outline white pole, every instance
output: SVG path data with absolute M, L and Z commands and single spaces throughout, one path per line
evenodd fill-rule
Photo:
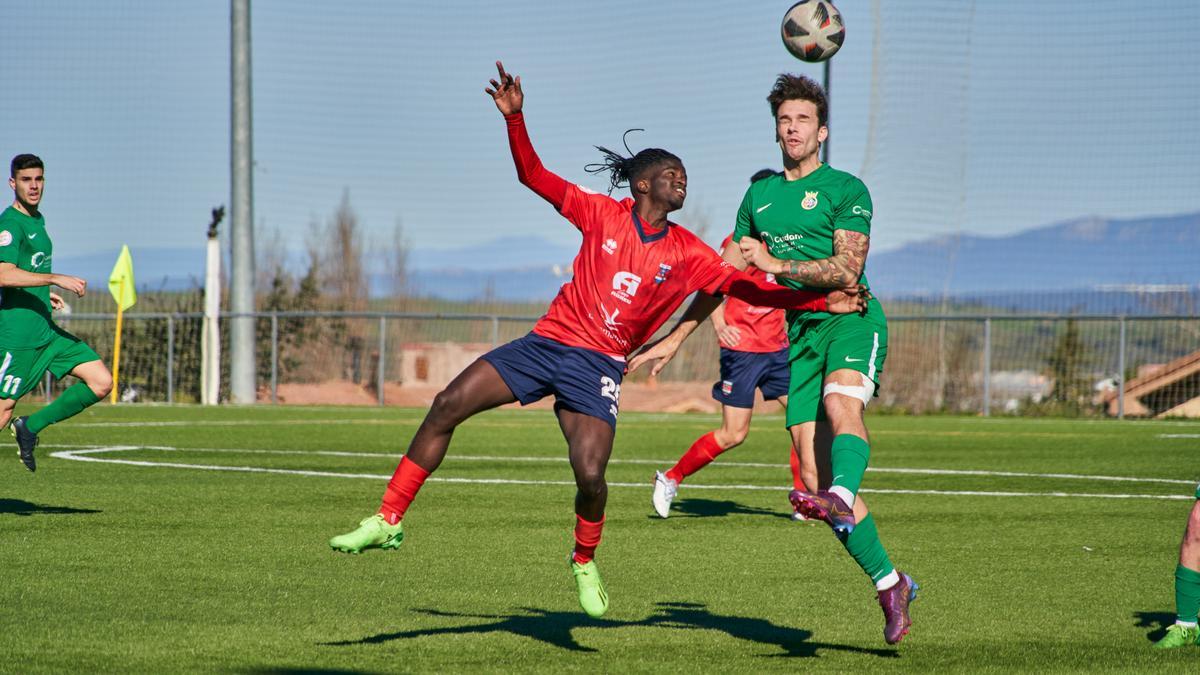
M 220 373 L 220 340 L 219 317 L 221 293 L 221 253 L 219 240 L 215 235 L 208 238 L 207 247 L 203 329 L 202 335 L 201 403 L 205 405 L 217 405 L 219 401 Z

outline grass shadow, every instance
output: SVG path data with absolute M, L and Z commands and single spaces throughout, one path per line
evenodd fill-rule
M 489 620 L 483 623 L 382 633 L 356 639 L 319 643 L 323 646 L 345 646 L 380 643 L 428 636 L 484 634 L 504 632 L 539 641 L 564 650 L 580 652 L 599 652 L 595 648 L 580 644 L 571 633 L 576 627 L 607 628 L 646 627 L 679 630 L 710 630 L 724 633 L 734 638 L 777 648 L 778 652 L 762 655 L 772 657 L 817 657 L 820 650 L 833 650 L 889 658 L 899 656 L 895 649 L 875 649 L 813 641 L 811 631 L 778 625 L 761 618 L 713 614 L 702 604 L 678 602 L 659 602 L 653 614 L 644 619 L 635 621 L 590 618 L 578 611 L 556 612 L 526 607 L 516 613 L 503 615 L 454 613 L 431 609 L 413 610 L 431 616 Z
M 1177 616 L 1174 612 L 1136 611 L 1133 615 L 1135 622 L 1135 627 L 1142 628 L 1153 628 L 1147 635 L 1147 639 L 1152 642 L 1156 642 L 1166 635 L 1167 628 L 1175 623 Z
M 731 500 L 720 500 L 697 498 L 675 500 L 671 506 L 671 517 L 694 518 L 723 517 L 735 515 L 763 515 L 791 519 L 791 512 L 747 506 Z M 658 515 L 647 516 L 652 519 L 657 519 Z
M 55 515 L 62 514 L 84 514 L 101 513 L 101 511 L 93 509 L 81 509 L 70 507 L 53 506 L 37 504 L 17 499 L 0 499 L 0 514 L 11 514 L 19 516 L 29 516 L 41 514 Z

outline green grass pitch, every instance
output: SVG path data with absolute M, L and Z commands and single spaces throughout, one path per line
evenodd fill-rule
M 99 407 L 43 433 L 37 474 L 25 472 L 7 435 L 0 496 L 0 672 L 118 672 L 353 673 L 438 671 L 735 672 L 810 670 L 821 672 L 1196 672 L 1200 647 L 1157 653 L 1149 645 L 1174 618 L 1173 574 L 1179 541 L 1200 472 L 1200 423 L 870 417 L 874 456 L 863 487 L 893 561 L 921 584 L 911 633 L 897 649 L 886 646 L 873 588 L 824 525 L 789 521 L 785 436 L 779 416 L 756 417 L 749 441 L 685 483 L 669 520 L 652 517 L 649 481 L 718 420 L 704 415 L 623 415 L 610 468 L 607 525 L 597 557 L 613 603 L 604 619 L 590 620 L 578 608 L 566 559 L 571 543 L 573 485 L 560 432 L 548 411 L 502 410 L 470 420 L 458 430 L 447 459 L 423 490 L 406 518 L 406 541 L 398 551 L 349 556 L 330 552 L 325 541 L 371 513 L 423 411 L 361 408 Z

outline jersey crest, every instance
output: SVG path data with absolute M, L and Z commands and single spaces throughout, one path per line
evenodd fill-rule
M 818 205 L 818 191 L 805 191 L 805 197 L 800 206 L 805 210 L 812 210 Z

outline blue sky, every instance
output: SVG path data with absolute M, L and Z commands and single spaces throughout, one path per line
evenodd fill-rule
M 546 165 L 571 180 L 602 189 L 581 167 L 598 156 L 592 145 L 618 146 L 625 128 L 644 127 L 631 143 L 668 148 L 683 157 L 691 183 L 683 224 L 708 223 L 714 242 L 729 225 L 751 172 L 780 162 L 764 97 L 777 73 L 790 70 L 820 77 L 820 68 L 794 61 L 780 45 L 777 25 L 789 2 L 602 2 L 425 3 L 252 1 L 256 222 L 301 249 L 313 222 L 332 214 L 346 189 L 370 237 L 384 242 L 399 219 L 414 248 L 431 249 L 519 234 L 565 243 L 578 236 L 552 209 L 516 183 L 500 116 L 482 90 L 498 57 L 524 78 L 530 134 Z M 864 177 L 876 201 L 874 240 L 877 251 L 935 235 L 1000 234 L 1085 215 L 1130 216 L 1200 211 L 1200 137 L 1193 125 L 1200 106 L 1199 4 L 1182 2 L 1000 2 L 842 0 L 848 38 L 833 62 L 832 164 Z M 0 120 L 0 155 L 34 151 L 49 163 L 45 210 L 59 259 L 120 247 L 200 247 L 210 208 L 229 201 L 229 3 L 61 1 L 6 5 L 6 35 L 0 46 L 7 88 Z

